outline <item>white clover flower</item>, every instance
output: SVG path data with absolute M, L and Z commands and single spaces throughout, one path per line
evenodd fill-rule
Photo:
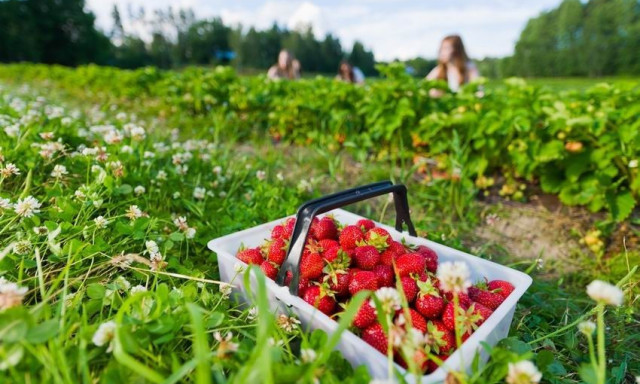
M 145 129 L 139 126 L 134 126 L 130 131 L 130 135 L 132 139 L 136 141 L 140 141 L 144 139 L 146 134 Z
M 634 159 L 629 161 L 628 166 L 630 168 L 637 168 L 638 166 L 638 160 L 636 159 Z
M 174 192 L 172 196 L 174 198 L 172 199 L 176 199 L 180 198 L 181 195 L 180 192 Z
M 194 238 L 196 233 L 196 229 L 192 227 L 191 227 L 187 229 L 184 234 L 187 239 L 192 239 Z
M 526 360 L 515 363 L 509 363 L 508 368 L 508 374 L 505 381 L 509 384 L 535 384 L 540 382 L 542 375 L 534 364 L 531 361 Z
M 74 197 L 79 200 L 82 200 L 86 198 L 86 197 L 85 193 L 81 190 L 79 189 L 74 192 Z
M 258 170 L 256 173 L 256 178 L 261 181 L 263 181 L 266 177 L 266 172 L 262 170 Z
M 117 289 L 117 290 L 122 291 L 127 291 L 131 288 L 131 284 L 126 278 L 122 276 L 118 276 L 114 281 L 113 283 Z
M 369 384 L 397 384 L 397 381 L 396 381 L 392 379 L 374 379 L 369 382 Z
M 127 211 L 125 215 L 127 217 L 131 220 L 134 220 L 138 218 L 142 217 L 142 212 L 137 205 L 131 205 Z
M 221 166 L 218 165 L 213 168 L 213 172 L 218 175 L 220 175 L 222 171 L 222 170 Z
M 133 153 L 133 148 L 131 146 L 127 145 L 124 145 L 120 147 L 120 153 L 126 154 L 130 154 Z
M 77 294 L 77 292 L 68 292 L 65 296 L 63 300 L 63 303 L 66 308 L 70 307 L 73 305 L 73 301 L 75 297 Z
M 13 208 L 18 216 L 29 218 L 35 214 L 40 213 L 41 204 L 35 197 L 29 196 L 24 199 L 19 199 Z
M 268 344 L 273 347 L 276 347 L 281 346 L 285 343 L 281 340 L 277 340 L 277 341 L 272 337 L 271 337 L 267 339 Z
M 44 226 L 37 226 L 33 228 L 34 233 L 37 235 L 44 235 L 48 233 L 48 229 Z
M 133 295 L 134 295 L 140 292 L 147 292 L 147 288 L 145 286 L 141 285 L 139 285 L 132 287 L 130 290 L 130 294 Z
M 595 330 L 596 328 L 596 324 L 592 321 L 584 321 L 578 324 L 578 328 L 580 332 L 587 336 L 591 336 Z
M 98 152 L 98 148 L 94 148 L 96 147 L 92 148 L 84 148 L 81 153 L 85 156 L 93 156 L 97 154 Z
M 101 229 L 105 228 L 109 223 L 109 221 L 102 216 L 99 216 L 94 219 L 94 223 L 96 227 L 96 228 Z
M 139 185 L 134 188 L 134 193 L 139 196 L 145 193 L 146 191 L 145 187 L 141 185 Z
M 13 124 L 15 125 L 11 125 L 4 128 L 5 133 L 10 137 L 14 138 L 18 136 L 20 132 L 20 126 L 17 124 Z
M 278 172 L 276 175 L 276 177 L 279 181 L 283 181 L 284 180 L 284 176 L 282 172 Z
M 301 361 L 304 363 L 310 363 L 314 361 L 317 357 L 317 353 L 314 349 L 306 348 L 302 348 L 300 352 Z
M 374 295 L 377 298 L 381 305 L 382 309 L 385 313 L 392 313 L 401 308 L 401 297 L 399 292 L 395 288 L 389 287 L 382 287 L 375 291 Z M 374 301 L 370 301 L 370 305 L 376 308 Z
M 113 321 L 107 321 L 109 322 L 102 323 L 94 334 L 92 340 L 92 341 L 96 346 L 101 347 L 108 344 L 107 353 L 111 352 L 113 349 L 113 340 L 115 337 L 116 327 L 116 323 Z
M 16 283 L 8 281 L 4 277 L 0 277 L 0 312 L 10 308 L 18 306 L 22 304 L 22 301 L 28 290 L 26 287 L 19 287 Z
M 58 179 L 62 178 L 63 176 L 68 174 L 67 168 L 63 165 L 59 164 L 55 165 L 51 173 L 51 177 Z
M 224 299 L 228 299 L 230 296 L 232 292 L 232 285 L 227 283 L 220 283 L 219 290 L 222 295 L 222 296 Z
M 157 253 L 159 252 L 159 248 L 156 242 L 152 240 L 149 240 L 145 242 L 146 251 L 149 253 Z
M 188 173 L 188 169 L 189 169 L 188 165 L 176 165 L 175 170 L 177 174 L 181 175 L 185 175 Z
M 12 163 L 8 163 L 2 168 L 0 168 L 0 175 L 3 177 L 8 177 L 14 175 L 19 175 L 20 173 L 20 169 Z
M 148 159 L 156 158 L 155 157 L 155 153 L 150 151 L 145 151 L 143 154 L 143 158 Z
M 5 210 L 9 210 L 13 208 L 13 204 L 11 202 L 8 198 L 0 198 L 0 213 Z
M 167 173 L 163 170 L 159 170 L 156 176 L 156 179 L 162 181 L 167 180 Z
M 437 271 L 437 277 L 439 280 L 441 289 L 446 292 L 459 293 L 466 293 L 468 288 L 471 286 L 470 275 L 469 269 L 466 263 L 457 261 L 455 262 L 444 262 L 439 265 Z
M 182 216 L 176 217 L 173 221 L 174 224 L 179 230 L 184 231 L 189 228 L 186 217 Z
M 206 189 L 201 187 L 196 187 L 195 189 L 194 187 L 193 196 L 194 198 L 200 200 L 204 199 L 206 194 Z
M 258 308 L 255 306 L 254 306 L 250 308 L 248 312 L 247 317 L 248 320 L 253 321 L 256 319 L 257 319 L 259 312 Z
M 13 244 L 13 252 L 17 255 L 23 255 L 28 254 L 31 250 L 32 245 L 30 241 L 28 240 L 22 240 Z
M 113 129 L 105 133 L 103 138 L 106 143 L 112 145 L 121 143 L 123 139 L 123 135 L 117 130 Z
M 54 137 L 54 133 L 52 132 L 42 132 L 38 135 L 44 140 L 52 140 Z
M 291 333 L 295 331 L 295 330 L 299 328 L 300 322 L 298 319 L 292 316 L 290 317 L 284 314 L 280 314 L 277 318 L 276 321 L 277 325 L 287 333 Z
M 586 290 L 588 295 L 596 302 L 614 306 L 618 306 L 622 305 L 624 297 L 623 291 L 614 285 L 608 283 L 600 280 L 595 280 L 588 285 Z
M 222 358 L 226 357 L 230 353 L 236 352 L 239 346 L 237 343 L 231 341 L 233 336 L 232 332 L 228 332 L 223 338 L 222 334 L 217 330 L 214 334 L 214 339 L 219 342 L 216 354 L 218 358 Z

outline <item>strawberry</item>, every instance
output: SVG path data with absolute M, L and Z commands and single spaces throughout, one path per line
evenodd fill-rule
M 472 309 L 473 307 L 473 313 L 478 315 L 482 318 L 476 324 L 480 325 L 490 317 L 493 312 L 491 309 L 479 303 L 473 303 L 471 307 Z
M 505 299 L 512 293 L 515 288 L 512 284 L 506 281 L 502 280 L 493 280 L 488 283 L 487 286 L 489 290 L 499 294 Z
M 453 331 L 455 328 L 456 321 L 454 318 L 454 302 L 450 302 L 446 304 L 442 314 L 442 321 L 447 328 L 448 329 Z M 459 308 L 458 306 L 459 312 L 457 317 L 457 321 L 460 322 L 462 321 L 463 313 L 468 307 L 460 303 Z
M 324 266 L 324 262 L 322 257 L 320 253 L 311 251 L 305 249 L 301 258 L 299 267 L 300 269 L 300 277 L 303 277 L 312 280 L 319 278 L 322 274 Z
M 436 320 L 430 320 L 427 325 L 427 334 L 430 336 L 427 339 L 427 346 L 432 353 L 439 354 L 452 352 L 456 344 L 455 336 L 453 332 L 446 327 L 442 321 Z
M 437 268 L 438 264 L 438 257 L 437 253 L 430 248 L 424 245 L 417 246 L 416 252 L 424 256 L 427 270 L 432 273 L 436 273 Z
M 381 263 L 389 266 L 393 265 L 393 261 L 399 256 L 406 253 L 405 247 L 402 243 L 395 241 L 391 241 L 391 242 L 384 252 L 382 252 L 381 257 Z
M 482 314 L 476 312 L 473 303 L 471 307 L 461 306 L 458 307 L 458 316 L 454 321 L 454 303 L 451 302 L 446 305 L 442 316 L 442 320 L 445 326 L 450 330 L 455 331 L 455 326 L 457 326 L 461 335 L 464 340 L 471 335 L 483 320 Z
M 353 295 L 362 290 L 368 290 L 375 291 L 378 287 L 377 283 L 377 279 L 374 273 L 370 271 L 356 271 L 351 277 L 349 284 L 349 292 Z
M 495 293 L 490 291 L 480 289 L 477 287 L 473 286 L 469 288 L 468 292 L 470 299 L 492 310 L 496 310 L 505 299 L 499 293 Z
M 271 262 L 267 260 L 265 260 L 260 264 L 260 268 L 267 277 L 273 280 L 275 280 L 276 277 L 278 273 L 278 267 Z
M 438 363 L 434 358 L 430 358 L 427 363 L 426 373 L 431 373 L 438 369 L 439 367 L 440 362 L 444 362 L 448 359 L 449 355 L 445 354 L 441 355 L 436 356 L 437 360 L 438 358 Z
M 290 238 L 292 235 L 295 227 L 296 219 L 294 218 L 291 218 L 287 219 L 284 225 L 283 239 L 284 238 Z
M 345 249 L 354 249 L 358 243 L 362 241 L 364 237 L 362 230 L 358 227 L 354 225 L 350 225 L 343 228 L 339 236 L 339 241 L 341 246 Z
M 470 306 L 472 302 L 470 298 L 467 294 L 463 293 L 459 293 L 458 295 L 459 299 L 459 303 L 463 306 L 468 307 Z M 451 302 L 453 303 L 454 297 L 453 299 L 453 295 L 451 292 L 447 292 L 443 294 L 446 301 Z M 439 287 L 439 284 L 435 286 Z
M 288 248 L 288 240 L 283 240 L 285 239 L 281 238 L 276 238 L 270 242 L 268 247 L 267 254 L 267 259 L 272 262 L 278 264 L 276 265 L 281 265 L 284 261 L 286 257 L 286 253 Z
M 423 334 L 427 332 L 427 323 L 423 316 L 412 308 L 408 308 L 409 313 L 411 320 L 411 326 L 416 329 L 422 332 Z M 396 320 L 396 325 L 402 326 L 407 323 L 405 316 L 406 314 L 404 310 L 401 310 Z
M 362 305 L 353 320 L 353 325 L 358 328 L 363 329 L 367 328 L 375 322 L 377 318 L 376 311 L 371 302 L 367 299 Z
M 303 277 L 299 277 L 298 286 L 298 296 L 302 296 L 306 290 L 307 289 L 312 285 L 309 279 Z M 287 271 L 285 279 L 285 285 L 289 285 L 291 281 L 292 277 L 291 271 Z
M 375 223 L 371 220 L 367 219 L 360 219 L 355 225 L 360 228 L 365 232 L 374 228 L 375 227 Z
M 278 239 L 283 237 L 285 233 L 285 229 L 283 225 L 281 224 L 277 224 L 272 230 L 271 235 L 271 239 Z
M 387 249 L 392 241 L 390 234 L 384 229 L 379 227 L 375 227 L 366 232 L 364 237 L 364 241 L 369 245 L 373 245 L 377 250 L 381 252 Z
M 438 318 L 441 314 L 445 306 L 444 300 L 440 295 L 438 289 L 434 287 L 433 283 L 429 280 L 417 283 L 419 290 L 419 292 L 415 302 L 415 309 L 427 318 L 432 319 Z
M 413 303 L 414 299 L 415 299 L 418 292 L 418 287 L 415 280 L 409 276 L 401 277 L 402 292 L 403 292 L 409 304 Z
M 260 265 L 264 260 L 261 252 L 259 248 L 249 248 L 242 250 L 237 254 L 237 258 L 247 264 L 251 264 Z
M 339 247 L 339 243 L 335 240 L 331 239 L 323 239 L 318 241 L 319 244 L 323 251 L 323 252 L 327 252 L 330 249 Z
M 363 340 L 369 344 L 381 353 L 387 356 L 388 344 L 388 339 L 384 332 L 382 326 L 378 323 L 370 326 L 363 331 L 361 336 Z
M 333 313 L 336 305 L 335 299 L 331 296 L 331 292 L 323 286 L 314 285 L 305 290 L 303 296 L 303 300 L 312 305 L 323 313 L 329 316 Z
M 397 273 L 402 277 L 407 276 L 414 273 L 419 275 L 424 271 L 426 267 L 426 263 L 424 258 L 422 255 L 415 253 L 408 253 L 398 257 L 395 264 Z
M 355 255 L 354 255 L 356 266 L 359 268 L 367 270 L 372 270 L 380 260 L 380 255 L 378 251 L 374 246 L 368 245 L 358 246 L 355 250 Z
M 328 284 L 329 289 L 335 292 L 336 297 L 346 297 L 349 293 L 349 284 L 350 278 L 348 272 L 344 271 L 333 271 L 333 272 L 324 276 L 323 281 Z
M 329 239 L 333 239 L 337 238 L 337 229 L 335 221 L 331 217 L 326 216 L 321 219 L 312 223 L 310 230 L 311 235 L 318 240 Z
M 392 267 L 387 265 L 376 265 L 373 269 L 373 271 L 377 277 L 378 287 L 394 287 L 394 275 Z
M 340 249 L 339 247 L 333 247 L 335 248 L 330 248 L 322 252 L 322 255 L 325 260 L 325 261 L 329 262 L 329 263 L 334 261 L 337 257 Z

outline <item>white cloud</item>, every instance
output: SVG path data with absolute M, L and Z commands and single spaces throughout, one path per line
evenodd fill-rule
M 441 38 L 447 34 L 458 33 L 462 36 L 470 56 L 477 58 L 488 56 L 504 56 L 512 53 L 515 42 L 528 19 L 537 15 L 542 11 L 556 6 L 561 0 L 528 0 L 515 2 L 507 0 L 486 0 L 414 1 L 402 0 L 391 2 L 379 0 L 353 0 L 347 3 L 336 0 L 323 1 L 293 0 L 289 1 L 277 0 L 260 1 L 256 0 L 232 1 L 212 0 L 88 0 L 88 7 L 96 13 L 99 26 L 106 30 L 110 30 L 111 20 L 110 14 L 114 3 L 118 4 L 124 17 L 128 3 L 136 9 L 143 5 L 146 9 L 191 8 L 199 18 L 219 16 L 227 23 L 254 26 L 260 29 L 269 28 L 274 22 L 292 29 L 302 24 L 312 24 L 317 37 L 331 32 L 340 38 L 345 49 L 349 49 L 355 40 L 363 42 L 366 47 L 373 50 L 378 60 L 404 59 L 418 56 L 435 57 Z

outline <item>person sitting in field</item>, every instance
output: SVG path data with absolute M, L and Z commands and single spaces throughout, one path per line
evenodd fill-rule
M 364 83 L 364 75 L 358 67 L 352 66 L 348 61 L 344 60 L 340 62 L 340 63 L 336 79 L 339 80 L 351 83 L 360 84 Z
M 461 37 L 457 35 L 445 36 L 441 43 L 438 55 L 438 64 L 425 78 L 431 80 L 437 79 L 447 81 L 450 91 L 457 92 L 461 86 L 479 77 L 479 73 L 475 65 L 467 56 Z M 429 94 L 433 97 L 438 97 L 443 95 L 442 90 L 436 89 L 431 89 Z
M 300 78 L 300 66 L 298 61 L 294 59 L 291 53 L 286 50 L 282 50 L 279 54 L 277 63 L 270 68 L 269 69 L 267 75 L 269 79 L 289 79 L 291 80 Z

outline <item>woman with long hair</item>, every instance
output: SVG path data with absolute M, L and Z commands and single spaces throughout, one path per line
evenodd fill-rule
M 335 79 L 350 83 L 360 84 L 364 83 L 364 75 L 360 69 L 352 65 L 346 60 L 342 60 L 339 66 L 338 73 Z
M 281 50 L 278 56 L 278 60 L 276 64 L 269 68 L 267 76 L 271 79 L 295 79 L 299 78 L 300 74 L 300 68 L 299 63 L 288 50 Z
M 429 80 L 433 80 L 437 79 L 446 81 L 451 91 L 457 92 L 461 86 L 479 77 L 479 72 L 471 60 L 467 56 L 461 37 L 458 35 L 449 35 L 444 38 L 441 43 L 438 55 L 438 65 L 425 77 Z M 440 96 L 442 91 L 434 89 L 431 92 L 432 96 Z

